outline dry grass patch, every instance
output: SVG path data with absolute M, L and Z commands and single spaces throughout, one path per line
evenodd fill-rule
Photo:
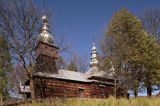
M 33 101 L 32 103 L 27 104 L 23 104 L 20 106 L 160 106 L 160 97 L 154 97 L 150 98 L 146 97 L 132 98 L 129 100 L 128 100 L 124 98 L 118 99 L 113 98 L 115 97 L 111 97 L 107 99 L 92 99 L 86 98 L 80 99 L 76 98 L 68 99 L 55 99 L 52 101 L 47 101 L 47 100 L 44 102 Z

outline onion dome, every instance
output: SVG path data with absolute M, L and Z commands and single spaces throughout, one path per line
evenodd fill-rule
M 43 26 L 42 24 L 41 32 L 39 36 L 39 41 L 45 42 L 48 43 L 53 43 L 54 42 L 54 38 L 53 37 L 49 32 L 49 30 L 48 19 L 46 15 L 45 14 L 42 18 Z

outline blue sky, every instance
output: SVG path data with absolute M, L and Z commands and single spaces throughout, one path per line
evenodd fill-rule
M 103 36 L 108 24 L 109 23 L 111 19 L 113 14 L 119 9 L 123 7 L 127 8 L 130 12 L 138 16 L 143 9 L 148 8 L 158 7 L 160 4 L 160 0 L 109 0 L 46 0 L 46 9 L 51 9 L 52 17 L 50 17 L 50 30 L 53 34 L 57 36 L 60 35 L 64 35 L 67 39 L 72 44 L 71 51 L 81 56 L 87 55 L 89 58 L 90 54 L 92 45 L 92 39 L 95 37 L 97 40 L 96 45 L 99 49 L 98 40 Z M 42 0 L 38 0 L 35 2 L 39 4 L 42 6 L 44 1 Z

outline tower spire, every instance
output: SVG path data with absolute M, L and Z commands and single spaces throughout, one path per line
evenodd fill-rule
M 110 61 L 111 67 L 110 71 L 109 76 L 112 76 L 112 78 L 115 74 L 115 69 L 111 60 Z
M 97 55 L 96 49 L 94 41 L 93 42 L 93 43 L 91 55 L 90 67 L 94 69 L 97 69 L 98 68 L 98 64 Z

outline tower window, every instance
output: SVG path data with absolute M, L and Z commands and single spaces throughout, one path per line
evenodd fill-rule
M 45 49 L 47 49 L 47 46 L 45 46 Z

